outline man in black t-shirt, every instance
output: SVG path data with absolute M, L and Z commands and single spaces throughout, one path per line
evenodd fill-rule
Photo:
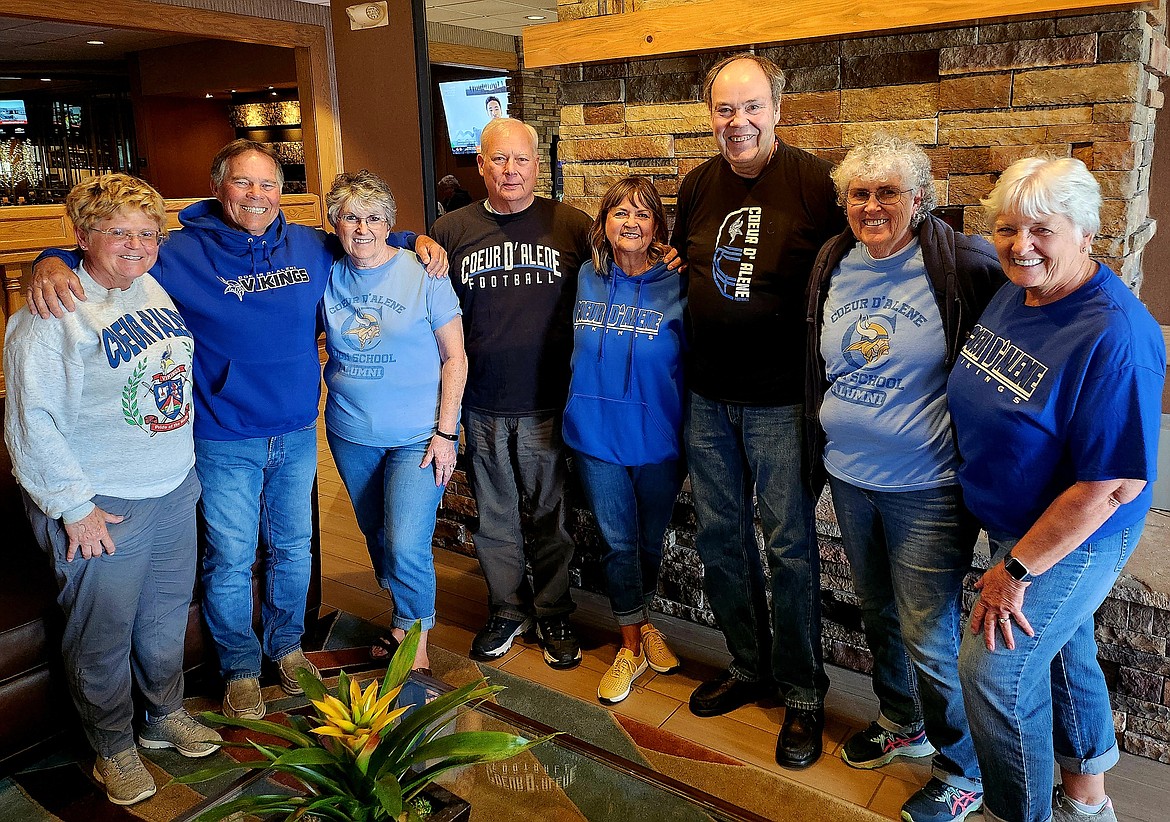
M 778 690 L 787 709 L 775 752 L 779 764 L 796 769 L 812 765 L 820 755 L 824 695 L 828 687 L 820 646 L 819 567 L 811 493 L 802 459 L 803 361 L 805 334 L 803 295 L 815 256 L 822 243 L 845 228 L 826 163 L 775 138 L 784 75 L 776 64 L 754 55 L 739 55 L 720 62 L 708 75 L 703 89 L 720 154 L 689 173 L 680 187 L 673 243 L 689 264 L 688 327 L 689 332 L 687 449 L 698 528 L 695 545 L 705 566 L 704 588 L 733 658 L 727 672 L 695 689 L 689 704 L 696 716 L 717 716 Z M 771 609 L 754 524 L 753 491 L 759 504 L 770 583 Z
M 573 546 L 565 527 L 564 491 L 565 473 L 561 420 L 569 382 L 572 338 L 571 314 L 579 268 L 590 256 L 588 237 L 592 220 L 578 209 L 532 194 L 539 170 L 536 131 L 518 120 L 499 117 L 484 127 L 477 164 L 488 188 L 487 199 L 443 216 L 435 223 L 431 234 L 448 251 L 452 282 L 462 306 L 469 374 L 462 407 L 471 483 L 480 516 L 474 544 L 488 586 L 490 617 L 472 642 L 471 656 L 484 661 L 501 657 L 534 620 L 546 663 L 555 668 L 572 668 L 581 662 L 580 646 L 566 617 L 575 609 L 569 590 L 569 567 Z M 532 525 L 527 547 L 520 526 L 521 493 L 529 499 Z M 532 564 L 531 584 L 526 577 L 526 561 Z

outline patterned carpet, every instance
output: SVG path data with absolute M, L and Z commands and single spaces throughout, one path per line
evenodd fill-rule
M 659 729 L 613 713 L 596 704 L 579 700 L 432 646 L 430 655 L 435 676 L 454 686 L 482 676 L 507 688 L 496 697 L 501 706 L 566 732 L 594 746 L 740 806 L 766 819 L 822 822 L 868 822 L 882 817 L 811 788 L 744 764 Z M 711 819 L 689 804 L 628 777 L 619 777 L 593 760 L 559 746 L 546 745 L 507 762 L 466 768 L 442 782 L 456 794 L 472 798 L 472 822 L 575 822 L 579 820 L 668 822 Z M 140 751 L 160 788 L 155 797 L 127 809 L 110 804 L 91 775 L 92 755 L 81 740 L 63 746 L 60 751 L 0 782 L 0 822 L 113 822 L 130 821 L 171 822 L 210 795 L 222 792 L 232 779 L 195 786 L 167 785 L 169 779 L 231 756 L 252 758 L 247 750 L 227 749 L 204 760 L 188 760 L 172 751 Z M 307 654 L 324 671 L 366 669 L 357 678 L 364 682 L 380 673 L 370 669 L 366 649 L 379 629 L 352 616 L 339 614 L 329 622 L 320 650 Z M 264 689 L 270 716 L 303 705 L 303 697 L 289 698 L 275 684 Z M 505 729 L 493 719 L 474 712 L 459 717 L 459 729 Z M 218 710 L 218 701 L 205 694 L 187 699 L 189 711 Z M 253 789 L 267 794 L 282 789 L 265 779 Z M 224 736 L 243 740 L 241 731 L 228 731 Z

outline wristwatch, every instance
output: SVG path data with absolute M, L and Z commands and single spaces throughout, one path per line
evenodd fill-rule
M 1009 552 L 1005 557 L 1003 561 L 1004 569 L 1012 578 L 1019 582 L 1027 582 L 1034 578 L 1032 574 L 1024 564 L 1017 559 Z
M 440 430 L 436 429 L 435 434 L 440 437 L 449 441 L 458 442 L 459 438 L 458 434 L 452 434 L 446 433 Z

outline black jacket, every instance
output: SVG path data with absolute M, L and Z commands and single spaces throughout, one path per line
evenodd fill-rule
M 946 342 L 945 363 L 948 369 L 954 364 L 960 347 L 991 298 L 1006 281 L 994 250 L 986 239 L 957 233 L 946 223 L 933 215 L 928 215 L 917 230 L 925 268 L 929 277 L 943 323 Z M 819 493 L 826 480 L 822 460 L 826 436 L 819 422 L 819 413 L 824 397 L 830 386 L 825 373 L 825 363 L 820 354 L 820 338 L 823 327 L 823 311 L 830 279 L 840 262 L 857 242 L 851 230 L 847 229 L 822 246 L 811 271 L 807 295 L 807 358 L 805 376 L 805 439 L 814 492 Z

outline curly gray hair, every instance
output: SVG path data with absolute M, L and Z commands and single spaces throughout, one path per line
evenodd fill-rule
M 840 205 L 846 207 L 846 196 L 851 182 L 856 179 L 879 181 L 900 177 L 904 186 L 914 189 L 922 197 L 911 219 L 910 227 L 915 229 L 938 203 L 933 183 L 930 160 L 919 145 L 903 138 L 884 132 L 877 132 L 868 141 L 852 148 L 841 162 L 831 173 Z
M 381 177 L 365 169 L 355 173 L 341 173 L 335 179 L 326 197 L 327 219 L 336 229 L 342 207 L 355 202 L 372 210 L 380 210 L 387 221 L 389 229 L 394 227 L 397 212 L 396 203 L 389 186 Z

